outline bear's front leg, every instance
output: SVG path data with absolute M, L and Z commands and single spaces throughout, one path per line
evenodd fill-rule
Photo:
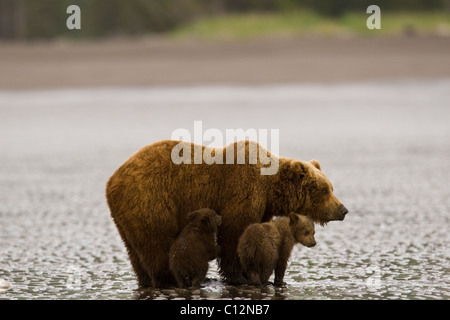
M 222 225 L 219 230 L 217 239 L 220 249 L 219 255 L 217 258 L 219 264 L 220 270 L 221 275 L 227 283 L 236 285 L 237 284 L 244 284 L 249 281 L 243 276 L 243 270 L 240 263 L 237 253 L 237 239 L 239 238 L 240 234 L 230 226 L 227 226 L 222 223 Z
M 286 268 L 286 266 L 285 265 L 283 269 L 283 267 L 278 267 L 280 268 L 275 269 L 275 274 L 274 285 L 280 287 L 284 286 L 287 284 L 283 281 Z
M 275 267 L 275 272 L 274 285 L 277 286 L 285 286 L 286 284 L 283 280 L 287 266 L 289 255 L 285 256 L 287 255 L 280 254 L 279 258 Z
M 245 185 L 245 190 L 233 189 L 234 195 L 229 197 L 226 202 L 220 210 L 220 214 L 222 217 L 222 222 L 218 229 L 217 242 L 221 249 L 218 259 L 220 269 L 220 273 L 229 284 L 247 284 L 249 281 L 244 274 L 237 252 L 238 241 L 247 226 L 253 223 L 260 223 L 264 215 L 266 201 L 261 190 L 252 184 Z

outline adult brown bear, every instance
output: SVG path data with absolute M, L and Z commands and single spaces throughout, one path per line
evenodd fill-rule
M 256 142 L 246 141 L 235 142 L 222 149 L 213 149 L 187 142 L 164 140 L 145 147 L 129 158 L 112 176 L 107 183 L 106 194 L 112 217 L 127 249 L 128 254 L 140 286 L 150 286 L 157 287 L 175 284 L 174 276 L 169 269 L 169 249 L 186 224 L 186 213 L 203 208 L 210 208 L 222 216 L 222 223 L 219 228 L 217 240 L 221 249 L 218 260 L 221 274 L 228 283 L 246 283 L 236 250 L 239 237 L 248 225 L 252 223 L 269 221 L 273 216 L 287 216 L 291 211 L 310 216 L 315 222 L 323 224 L 333 220 L 343 220 L 348 211 L 332 193 L 333 189 L 329 180 L 321 171 L 319 163 L 315 160 L 308 162 L 275 156 Z M 278 164 L 272 174 L 261 174 L 268 166 L 267 159 L 261 155 L 268 156 L 272 164 Z M 240 157 L 245 152 L 245 161 Z M 180 155 L 184 160 L 180 164 Z M 256 149 L 256 156 L 252 153 Z

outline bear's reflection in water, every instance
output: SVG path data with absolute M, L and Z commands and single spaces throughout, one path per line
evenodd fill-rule
M 166 288 L 140 288 L 135 291 L 134 298 L 140 300 L 177 300 L 181 299 L 190 300 L 219 299 L 231 299 L 238 298 L 242 299 L 261 300 L 269 299 L 272 300 L 280 300 L 289 299 L 289 295 L 290 289 L 286 287 L 276 287 L 271 284 L 264 286 L 242 285 L 235 286 L 227 285 L 220 280 L 214 279 L 206 279 L 200 288 L 178 288 L 174 287 Z

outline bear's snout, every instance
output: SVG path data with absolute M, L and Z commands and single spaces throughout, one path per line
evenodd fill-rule
M 316 244 L 315 240 L 314 242 L 311 242 L 308 247 L 314 247 Z
M 342 217 L 342 221 L 343 220 L 345 216 L 348 212 L 348 210 L 345 206 L 341 204 L 341 208 L 340 209 Z
M 344 220 L 345 217 L 348 212 L 348 209 L 342 204 L 338 203 L 334 210 L 328 213 L 327 211 L 328 218 L 327 222 L 330 221 L 336 220 L 340 221 Z
M 340 221 L 344 220 L 345 217 L 348 212 L 348 209 L 342 204 L 340 204 L 335 212 L 335 218 L 330 220 L 340 220 Z

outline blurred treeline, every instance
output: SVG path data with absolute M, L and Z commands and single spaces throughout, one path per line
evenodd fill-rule
M 146 33 L 160 33 L 172 30 L 200 17 L 253 12 L 276 12 L 305 9 L 312 10 L 321 15 L 329 17 L 337 17 L 348 12 L 364 12 L 369 5 L 374 4 L 380 6 L 382 12 L 391 11 L 429 11 L 450 10 L 450 0 L 0 0 L 0 39 L 49 39 L 57 37 L 86 38 L 96 38 L 119 35 L 140 35 Z M 73 4 L 78 5 L 81 10 L 81 30 L 67 30 L 66 21 L 70 14 L 66 14 L 67 7 Z

